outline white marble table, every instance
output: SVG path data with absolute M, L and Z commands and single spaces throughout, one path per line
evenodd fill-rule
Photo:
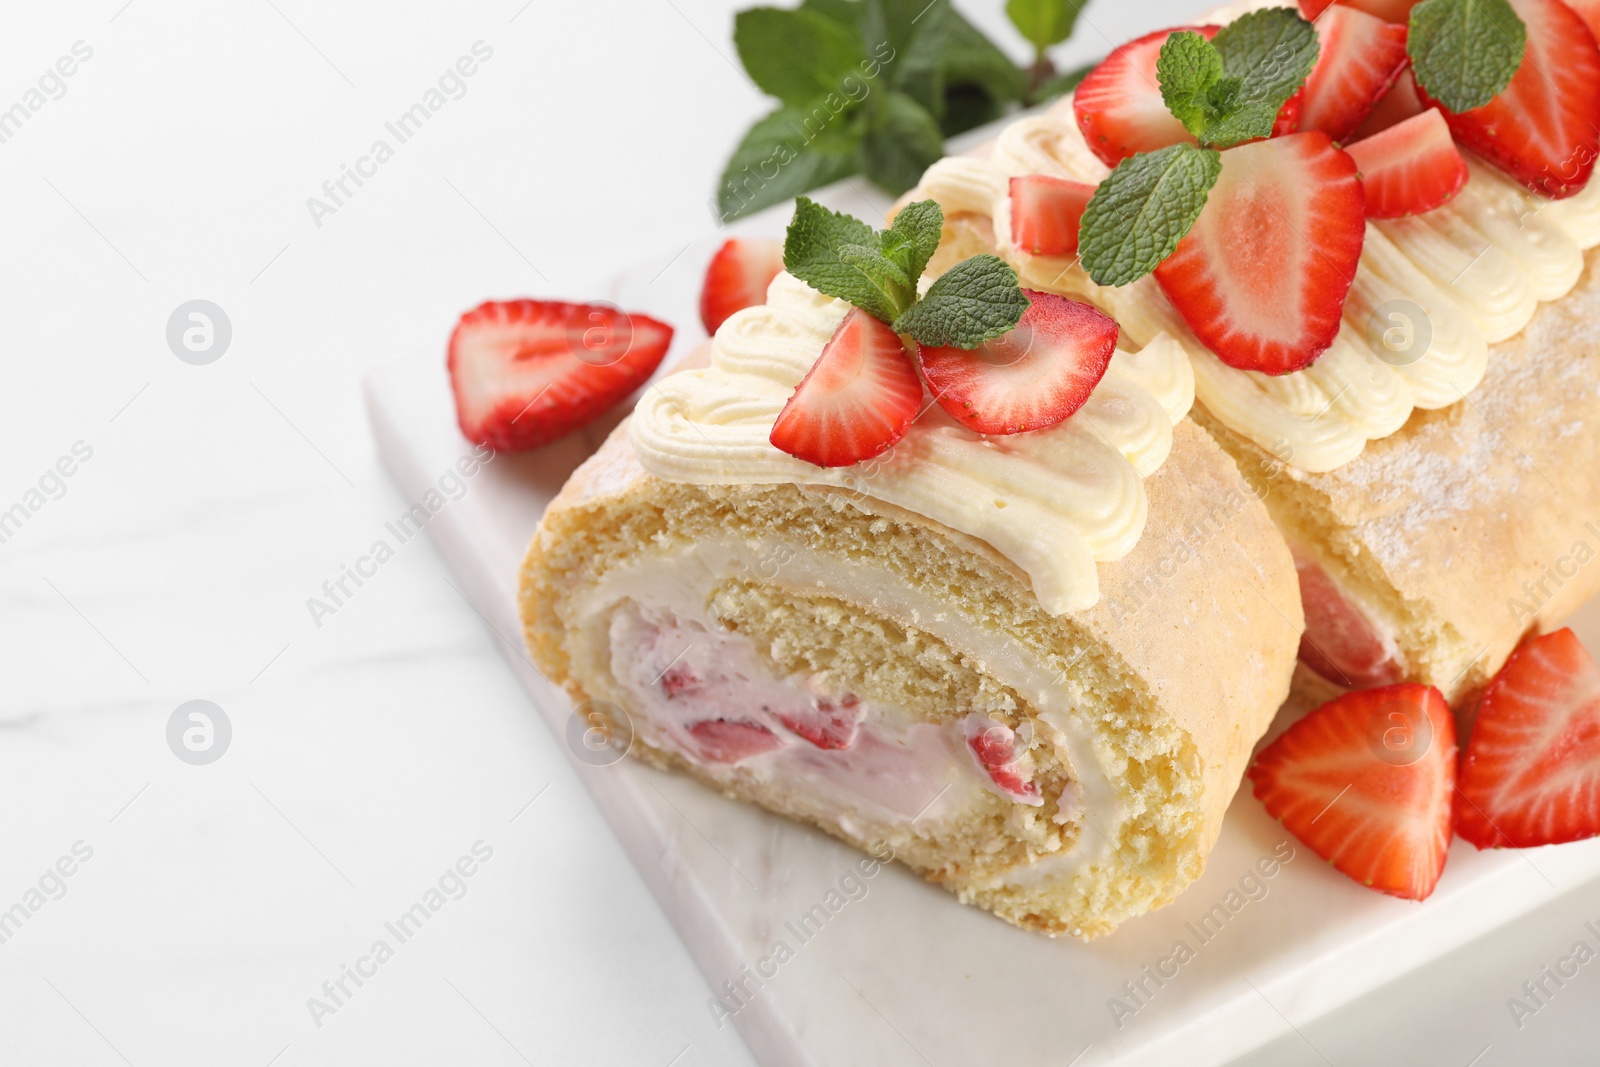
M 0 902 L 29 912 L 0 946 L 0 1061 L 7 1064 L 752 1063 L 744 1044 L 705 1011 L 710 990 L 552 736 L 425 538 L 410 540 L 318 625 L 306 603 L 361 558 L 405 505 L 381 471 L 360 402 L 361 376 L 388 358 L 441 342 L 458 311 L 491 294 L 573 295 L 623 262 L 672 254 L 711 232 L 706 200 L 726 149 L 764 104 L 727 60 L 730 4 L 681 0 L 575 5 L 523 0 L 455 5 L 114 0 L 8 9 L 0 42 L 6 108 L 81 43 L 70 79 L 46 80 L 37 109 L 0 144 L 0 185 L 6 204 L 0 403 L 0 511 L 23 506 L 0 546 Z M 1446 1062 L 1568 1062 L 1594 1042 L 1592 967 L 1516 1030 L 1504 1003 L 1600 918 L 1600 899 L 1570 897 L 1261 1050 L 1250 1063 Z M 494 53 L 419 133 L 319 219 L 306 206 L 479 40 Z M 178 705 L 198 698 L 221 706 L 233 731 L 226 754 L 207 766 L 182 762 L 168 746 L 168 722 Z M 232 325 L 229 347 L 207 366 L 179 361 L 166 341 L 169 316 L 196 298 L 219 305 Z M 1094 2 L 1072 56 L 1180 17 L 1187 5 Z M 439 909 L 403 942 L 385 929 L 445 879 Z M 964 7 L 999 36 L 998 0 L 967 0 Z M 381 964 L 369 952 L 379 938 L 395 949 Z

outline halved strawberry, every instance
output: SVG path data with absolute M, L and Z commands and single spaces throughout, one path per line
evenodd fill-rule
M 1356 9 L 1389 22 L 1404 25 L 1408 23 L 1410 11 L 1421 0 L 1337 0 L 1338 6 Z M 1301 13 L 1308 19 L 1316 20 L 1325 10 L 1334 5 L 1335 0 L 1300 0 Z
M 1596 39 L 1600 41 L 1600 0 L 1566 0 L 1566 4 L 1582 19 Z
M 1167 108 L 1161 96 L 1156 67 L 1160 49 L 1170 35 L 1186 29 L 1211 39 L 1221 27 L 1208 25 L 1170 28 L 1156 31 L 1116 48 L 1077 85 L 1073 100 L 1074 113 L 1090 149 L 1109 166 L 1114 166 L 1124 158 L 1179 142 L 1195 140 Z
M 974 349 L 922 347 L 919 354 L 923 372 L 938 403 L 950 416 L 976 433 L 1002 435 L 1042 429 L 1059 423 L 1081 408 L 1103 376 L 1116 347 L 1119 324 L 1090 305 L 1051 294 L 1025 289 L 1031 305 L 1013 330 Z
M 1081 217 L 1096 189 L 1094 185 L 1043 175 L 1012 176 L 1009 183 L 1012 241 L 1016 247 L 1032 255 L 1071 256 L 1077 253 Z
M 1355 142 L 1377 134 L 1427 110 L 1428 106 L 1421 100 L 1412 71 L 1408 67 L 1398 75 L 1390 89 L 1351 135 L 1349 141 Z
M 1328 9 L 1315 21 L 1320 44 L 1317 61 L 1303 88 L 1304 98 L 1300 111 L 1299 130 L 1323 130 L 1335 141 L 1345 141 L 1389 89 L 1407 62 L 1405 26 L 1388 23 L 1370 14 L 1341 4 Z
M 1535 191 L 1557 200 L 1574 195 L 1587 184 L 1600 149 L 1600 48 L 1583 19 L 1560 0 L 1509 0 L 1526 27 L 1525 58 L 1507 88 L 1486 105 L 1460 114 L 1444 111 L 1454 137 Z M 1420 90 L 1423 101 L 1432 103 L 1425 90 Z
M 1154 272 L 1161 287 L 1196 335 L 1227 365 L 1278 375 L 1306 367 L 1331 345 L 1340 327 L 1345 299 L 1356 272 L 1365 235 L 1364 198 L 1354 161 L 1317 130 L 1237 146 L 1222 152 L 1222 170 L 1194 227 Z
M 822 467 L 848 466 L 884 452 L 902 437 L 922 407 L 922 385 L 898 335 L 887 325 L 860 309 L 852 308 L 780 413 L 769 436 L 772 445 L 795 457 Z
M 745 719 L 715 719 L 693 723 L 687 728 L 693 739 L 695 753 L 704 761 L 718 763 L 735 763 L 773 750 L 783 745 L 782 740 L 765 727 L 754 721 Z
M 1346 149 L 1358 166 L 1365 192 L 1366 213 L 1369 218 L 1394 218 L 1431 211 L 1454 198 L 1470 177 L 1464 159 L 1456 148 L 1443 114 L 1432 108 L 1371 137 L 1349 145 Z
M 865 712 L 856 696 L 848 694 L 836 701 L 819 697 L 814 699 L 812 707 L 801 710 L 781 710 L 776 714 L 786 728 L 819 748 L 830 750 L 848 749 L 854 742 Z
M 1347 599 L 1322 567 L 1301 551 L 1293 550 L 1305 618 L 1305 627 L 1299 650 L 1299 659 L 1324 678 L 1348 688 L 1361 688 L 1389 684 L 1400 680 L 1401 672 L 1376 628 L 1365 614 Z
M 1456 832 L 1479 848 L 1539 846 L 1588 838 L 1600 833 L 1600 668 L 1569 628 L 1527 640 L 1512 655 L 1488 686 L 1461 766 L 1456 815 Z
M 783 268 L 782 243 L 774 239 L 752 238 L 732 238 L 723 243 L 708 264 L 700 299 L 700 317 L 707 334 L 713 334 L 728 317 L 740 310 L 765 303 L 768 286 Z
M 461 432 L 471 441 L 501 451 L 531 450 L 583 426 L 628 396 L 649 377 L 665 356 L 674 328 L 647 316 L 622 312 L 605 305 L 523 299 L 483 304 L 462 316 L 449 341 L 448 364 Z
M 1452 792 L 1455 784 L 1456 744 L 1454 718 L 1440 691 L 1431 687 L 1404 684 L 1346 694 L 1319 707 L 1293 725 L 1260 753 L 1248 774 L 1265 809 L 1314 852 L 1359 883 L 1392 895 L 1420 901 L 1432 893 L 1444 866 L 1450 842 Z
M 1035 768 L 1031 755 L 1018 749 L 1015 732 L 1003 724 L 978 715 L 971 715 L 964 724 L 968 746 L 980 766 L 999 790 L 1013 799 L 1035 806 L 1042 804 L 1042 796 L 1033 779 Z

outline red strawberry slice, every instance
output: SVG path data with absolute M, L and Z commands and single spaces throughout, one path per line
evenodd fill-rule
M 1278 137 L 1301 129 L 1301 119 L 1305 98 L 1305 87 L 1303 86 L 1287 99 L 1276 117 L 1273 128 L 1269 136 Z
M 972 349 L 922 347 L 919 355 L 923 372 L 940 406 L 962 425 L 980 434 L 1004 435 L 1046 428 L 1061 422 L 1081 408 L 1103 376 L 1115 350 L 1119 329 L 1117 323 L 1090 305 L 1051 294 L 1024 289 L 1031 303 L 1016 327 L 1004 335 Z
M 1407 29 L 1348 6 L 1337 5 L 1324 12 L 1315 22 L 1321 45 L 1317 61 L 1304 86 L 1299 121 L 1299 130 L 1321 130 L 1340 143 L 1348 138 L 1389 89 L 1408 61 L 1406 50 Z
M 1014 799 L 1033 805 L 1042 804 L 1042 795 L 1033 780 L 1034 766 L 1031 757 L 1024 751 L 1019 753 L 1014 731 L 1005 725 L 980 716 L 970 716 L 965 725 L 968 746 L 979 764 L 997 788 Z
M 1042 175 L 1028 175 L 1010 178 L 1010 198 L 1012 241 L 1017 248 L 1032 255 L 1071 256 L 1077 253 L 1081 217 L 1096 189 L 1094 185 Z
M 1588 838 L 1600 833 L 1600 668 L 1569 628 L 1527 640 L 1512 655 L 1487 688 L 1461 768 L 1456 813 L 1456 832 L 1479 848 L 1540 846 Z
M 1600 0 L 1566 0 L 1566 5 L 1579 15 L 1596 39 L 1600 41 Z
M 1337 5 L 1359 10 L 1388 22 L 1403 25 L 1408 24 L 1410 11 L 1421 0 L 1337 0 Z M 1301 13 L 1308 19 L 1315 20 L 1328 8 L 1334 6 L 1334 0 L 1300 0 Z
M 462 316 L 449 341 L 448 362 L 460 429 L 468 440 L 503 452 L 536 448 L 587 424 L 636 390 L 659 365 L 671 341 L 674 328 L 647 316 L 622 312 L 608 306 L 525 299 L 485 303 Z
M 782 245 L 778 240 L 757 238 L 733 238 L 724 242 L 708 264 L 700 299 L 700 317 L 707 334 L 713 334 L 728 317 L 740 310 L 765 303 L 768 286 L 783 268 Z
M 1362 885 L 1406 899 L 1422 900 L 1432 892 L 1442 871 L 1450 844 L 1452 792 L 1455 784 L 1456 746 L 1454 718 L 1439 690 L 1408 683 L 1346 694 L 1310 712 L 1262 751 L 1248 773 L 1266 810 L 1319 856 Z
M 717 719 L 698 722 L 689 726 L 688 730 L 694 741 L 694 751 L 703 761 L 717 763 L 735 763 L 773 750 L 782 746 L 782 740 L 765 727 L 751 720 L 739 719 Z
M 849 748 L 854 743 L 865 712 L 856 696 L 847 694 L 836 702 L 825 698 L 815 698 L 812 707 L 802 710 L 781 710 L 776 713 L 786 728 L 819 748 L 827 750 L 841 750 Z
M 1191 142 L 1195 140 L 1166 106 L 1161 95 L 1156 67 L 1161 47 L 1172 33 L 1189 30 L 1211 39 L 1221 28 L 1210 26 L 1173 27 L 1153 32 L 1115 49 L 1078 84 L 1074 96 L 1074 113 L 1090 149 L 1110 167 L 1130 156 L 1183 141 Z
M 1399 74 L 1387 94 L 1383 97 L 1350 137 L 1351 142 L 1362 140 L 1392 127 L 1429 109 L 1420 98 L 1412 72 L 1408 68 Z
M 1358 166 L 1365 192 L 1366 213 L 1369 218 L 1394 218 L 1431 211 L 1454 198 L 1470 177 L 1464 160 L 1456 148 L 1443 114 L 1432 108 L 1378 134 L 1349 145 L 1346 149 Z
M 1324 569 L 1296 548 L 1293 552 L 1305 616 L 1305 628 L 1300 645 L 1299 659 L 1324 678 L 1348 688 L 1362 688 L 1399 682 L 1401 673 L 1376 629 L 1366 615 L 1346 598 Z
M 822 467 L 848 466 L 884 452 L 902 437 L 921 409 L 922 385 L 898 335 L 887 325 L 860 309 L 852 309 L 780 412 L 769 438 L 774 446 L 795 457 Z
M 1308 366 L 1335 340 L 1341 322 L 1345 298 L 1356 273 L 1365 233 L 1364 198 L 1354 161 L 1318 130 L 1238 146 L 1222 153 L 1222 170 L 1193 229 L 1154 273 L 1161 287 L 1195 333 L 1225 364 L 1278 375 Z
M 1573 196 L 1587 184 L 1600 148 L 1600 47 L 1580 16 L 1560 0 L 1511 0 L 1511 5 L 1526 26 L 1526 47 L 1523 61 L 1506 89 L 1484 106 L 1459 114 L 1444 112 L 1454 137 L 1536 192 L 1557 199 Z M 1423 101 L 1433 103 L 1424 90 L 1420 90 Z
M 667 669 L 660 679 L 661 688 L 668 699 L 675 699 L 683 694 L 700 688 L 702 682 L 689 667 L 675 664 Z

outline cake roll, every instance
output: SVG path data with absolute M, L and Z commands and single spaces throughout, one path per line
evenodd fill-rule
M 1026 286 L 1091 302 L 1119 321 L 1126 346 L 1175 342 L 1190 356 L 1198 396 L 1191 416 L 1233 457 L 1291 547 L 1299 574 L 1306 624 L 1300 657 L 1310 670 L 1345 689 L 1414 681 L 1439 687 L 1458 706 L 1480 691 L 1526 633 L 1551 626 L 1600 589 L 1600 566 L 1585 565 L 1600 549 L 1600 527 L 1590 513 L 1600 466 L 1600 344 L 1592 326 L 1600 312 L 1600 286 L 1592 271 L 1600 234 L 1600 186 L 1562 189 L 1559 200 L 1538 194 L 1459 144 L 1469 178 L 1450 202 L 1423 214 L 1367 221 L 1359 263 L 1334 343 L 1305 369 L 1274 376 L 1229 366 L 1201 342 L 1151 274 L 1121 287 L 1097 286 L 1073 256 L 1034 256 L 1016 240 L 1011 180 L 1036 174 L 1097 186 L 1111 171 L 1086 143 L 1070 95 L 1041 113 L 1021 118 L 973 153 L 936 162 L 908 199 L 932 198 L 944 208 L 950 257 L 992 250 L 1014 266 Z M 1257 4 L 1197 19 L 1218 24 Z
M 775 419 L 850 308 L 780 273 L 764 305 L 737 312 L 715 333 L 707 366 L 669 374 L 646 391 L 632 415 L 571 478 L 537 527 L 521 575 L 520 609 L 533 661 L 591 716 L 631 739 L 631 755 L 881 855 L 884 848 L 928 880 L 1020 927 L 1090 939 L 1171 900 L 1201 873 L 1253 747 L 1287 693 L 1302 626 L 1293 559 L 1234 462 L 1186 416 L 1194 394 L 1189 360 L 1175 341 L 1158 339 L 1112 357 L 1106 375 L 1077 414 L 1048 429 L 993 438 L 968 431 L 931 403 L 890 453 L 852 467 L 824 468 L 789 457 L 768 442 Z

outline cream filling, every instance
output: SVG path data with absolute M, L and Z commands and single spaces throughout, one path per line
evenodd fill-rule
M 1151 275 L 1124 287 L 1100 287 L 1089 279 L 1074 257 L 1032 257 L 1011 243 L 1009 177 L 1041 173 L 1097 185 L 1109 171 L 1089 150 L 1075 122 L 1070 97 L 1041 114 L 1018 120 L 1000 134 L 987 158 L 942 159 L 926 172 L 917 195 L 935 199 L 948 214 L 982 215 L 991 219 L 998 253 L 1014 265 L 1026 286 L 1091 300 L 1115 317 L 1131 344 L 1176 340 L 1192 359 L 1196 396 L 1224 424 L 1301 471 L 1333 471 L 1358 456 L 1368 441 L 1388 436 L 1403 426 L 1415 408 L 1441 408 L 1462 399 L 1483 379 L 1489 345 L 1514 336 L 1527 325 L 1540 302 L 1558 299 L 1573 288 L 1583 269 L 1583 251 L 1600 243 L 1600 181 L 1566 200 L 1552 201 L 1531 192 L 1469 154 L 1469 182 L 1451 203 L 1418 217 L 1369 221 L 1361 260 L 1335 344 L 1308 369 L 1278 377 L 1227 367 L 1194 336 Z
M 1074 416 L 1046 430 L 990 438 L 964 429 L 932 402 L 889 453 L 851 467 L 828 470 L 791 457 L 770 444 L 770 432 L 779 412 L 845 316 L 849 305 L 821 294 L 782 272 L 769 289 L 767 304 L 737 312 L 715 334 L 710 367 L 666 376 L 645 392 L 629 424 L 631 442 L 644 467 L 659 477 L 698 484 L 808 484 L 837 486 L 891 504 L 987 542 L 1024 572 L 1044 609 L 1054 615 L 1094 606 L 1099 596 L 1096 562 L 1120 559 L 1135 547 L 1149 510 L 1142 480 L 1160 467 L 1171 449 L 1172 426 L 1186 414 L 1194 399 L 1194 379 L 1183 350 L 1173 338 L 1145 337 L 1138 352 L 1118 351 L 1089 401 Z
M 915 627 L 982 663 L 986 673 L 1027 700 L 1043 720 L 1054 755 L 1067 768 L 1072 782 L 1057 796 L 1043 796 L 1043 806 L 1060 823 L 1083 819 L 1072 846 L 1008 870 L 990 881 L 1004 884 L 1038 881 L 1040 864 L 1047 863 L 1052 879 L 1087 865 L 1107 862 L 1125 814 L 1091 730 L 1078 716 L 1072 682 L 1028 650 L 878 567 L 821 558 L 779 537 L 761 544 L 731 539 L 706 540 L 665 556 L 653 555 L 612 571 L 574 599 L 570 641 L 574 659 L 616 679 L 641 717 L 633 727 L 650 742 L 684 754 L 714 779 L 755 772 L 858 840 L 907 834 L 966 812 L 991 783 L 966 745 L 961 721 L 942 727 L 911 720 L 880 705 L 868 707 L 861 737 L 870 739 L 859 751 L 826 751 L 774 729 L 784 742 L 771 751 L 731 764 L 700 760 L 684 736 L 690 718 L 717 714 L 723 704 L 747 703 L 756 692 L 772 716 L 785 705 L 802 705 L 817 696 L 812 680 L 798 676 L 778 680 L 759 664 L 745 637 L 725 631 L 709 591 L 731 579 L 773 574 L 772 559 L 784 559 L 776 582 L 803 595 L 821 595 L 865 605 L 907 627 Z M 704 650 L 682 650 L 680 663 L 694 655 L 720 672 L 750 677 L 755 688 L 724 689 L 696 711 L 678 711 L 662 696 L 657 673 L 646 668 L 651 630 L 660 633 L 663 619 L 682 631 L 706 634 Z

